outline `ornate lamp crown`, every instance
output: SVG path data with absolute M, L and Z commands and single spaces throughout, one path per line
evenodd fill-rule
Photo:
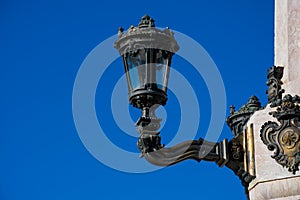
M 150 17 L 148 15 L 144 15 L 141 19 L 137 27 L 132 25 L 125 33 L 123 27 L 119 27 L 118 34 L 119 39 L 114 43 L 114 47 L 119 51 L 120 55 L 123 55 L 131 51 L 136 51 L 140 49 L 148 48 L 152 48 L 164 50 L 174 53 L 178 51 L 179 47 L 174 37 L 174 33 L 168 28 L 162 30 L 155 28 L 154 20 Z
M 138 25 L 139 29 L 140 28 L 155 27 L 154 20 L 155 19 L 153 19 L 149 16 L 148 15 L 144 15 L 141 19 L 141 20 Z

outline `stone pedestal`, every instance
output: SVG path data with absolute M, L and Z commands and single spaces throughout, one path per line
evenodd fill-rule
M 255 112 L 254 114 L 248 122 L 248 125 L 253 124 L 254 141 L 255 157 L 255 172 L 256 178 L 250 183 L 249 188 L 249 192 L 250 200 L 267 200 L 271 199 L 290 200 L 300 200 L 300 172 L 298 171 L 294 174 L 289 172 L 287 168 L 283 168 L 280 164 L 277 163 L 275 159 L 271 158 L 273 152 L 268 149 L 261 139 L 260 134 L 260 130 L 263 124 L 268 121 L 275 121 L 277 119 L 268 114 L 275 109 L 268 107 L 263 110 Z
M 255 112 L 253 116 L 249 120 L 247 125 L 253 124 L 255 159 L 255 168 L 256 178 L 249 184 L 249 194 L 250 200 L 263 200 L 267 199 L 286 200 L 300 200 L 300 171 L 296 171 L 296 173 L 289 172 L 287 168 L 283 168 L 276 160 L 271 157 L 274 153 L 268 149 L 261 139 L 260 134 L 261 128 L 265 122 L 270 121 L 278 122 L 277 119 L 270 115 L 269 112 L 273 111 L 277 108 L 271 108 L 269 104 L 265 109 Z M 284 72 L 282 80 L 283 84 L 282 87 L 286 92 L 283 94 L 300 95 L 300 0 L 275 0 L 275 66 L 284 66 Z

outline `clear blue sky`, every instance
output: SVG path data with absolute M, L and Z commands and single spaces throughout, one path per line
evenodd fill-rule
M 137 174 L 121 172 L 106 166 L 93 157 L 81 142 L 74 124 L 72 112 L 72 92 L 76 75 L 84 59 L 99 43 L 116 34 L 119 26 L 127 28 L 132 24 L 137 25 L 141 16 L 147 13 L 156 20 L 156 25 L 160 27 L 169 27 L 191 37 L 204 47 L 216 64 L 224 81 L 227 99 L 227 108 L 233 103 L 238 108 L 245 103 L 251 95 L 256 94 L 265 106 L 267 99 L 265 94 L 266 71 L 273 63 L 273 25 L 274 4 L 272 0 L 250 0 L 172 1 L 168 0 L 162 1 L 55 1 L 1 1 L 0 6 L 0 52 L 1 61 L 0 86 L 2 94 L 0 101 L 1 108 L 0 171 L 0 200 L 55 200 L 144 199 L 223 199 L 238 200 L 245 199 L 243 189 L 238 178 L 227 168 L 220 168 L 214 163 L 187 161 L 171 167 L 148 173 Z M 119 58 L 106 71 L 96 93 L 96 108 L 98 117 L 108 138 L 119 147 L 136 153 L 135 138 L 124 133 L 117 126 L 108 109 L 113 86 L 124 72 Z M 210 101 L 208 92 L 200 75 L 194 75 L 193 70 L 187 62 L 175 56 L 173 64 L 175 69 L 182 73 L 195 89 L 201 106 L 201 116 L 200 127 L 196 137 L 205 137 L 210 117 Z M 169 93 L 170 99 L 166 108 L 167 112 L 171 112 L 162 131 L 163 143 L 168 143 L 176 132 L 180 118 L 175 94 Z M 233 137 L 225 123 L 224 128 L 219 140 Z M 130 108 L 133 118 L 137 117 L 137 111 Z

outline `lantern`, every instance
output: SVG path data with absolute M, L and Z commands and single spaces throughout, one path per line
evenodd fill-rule
M 154 27 L 154 20 L 147 15 L 142 17 L 138 27 L 132 26 L 124 33 L 123 28 L 119 28 L 118 39 L 114 45 L 121 55 L 123 59 L 124 67 L 126 75 L 130 103 L 135 107 L 142 109 L 146 107 L 149 108 L 156 105 L 165 105 L 167 100 L 167 88 L 172 56 L 179 48 L 175 40 L 173 32 L 168 29 L 160 30 Z

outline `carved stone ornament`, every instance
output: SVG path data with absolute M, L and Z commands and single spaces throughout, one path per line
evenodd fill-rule
M 269 112 L 280 122 L 278 123 L 269 121 L 265 123 L 262 127 L 260 131 L 261 132 L 260 136 L 264 144 L 266 144 L 269 150 L 274 151 L 274 153 L 271 157 L 275 159 L 281 165 L 288 168 L 288 170 L 294 174 L 299 170 L 300 158 L 300 108 L 298 104 L 300 103 L 300 97 L 296 95 L 293 97 L 289 94 L 284 96 L 282 100 L 278 100 L 277 102 L 272 105 L 272 107 L 278 106 L 275 112 Z
M 273 66 L 268 70 L 267 75 L 268 80 L 266 83 L 268 87 L 268 89 L 266 92 L 266 93 L 268 96 L 268 102 L 270 103 L 274 103 L 282 98 L 282 94 L 284 91 L 285 90 L 281 88 L 282 83 L 281 79 L 283 76 L 283 67 L 275 66 Z
M 249 119 L 256 111 L 261 109 L 262 108 L 258 98 L 255 96 L 251 96 L 246 104 L 241 107 L 238 111 L 235 111 L 235 107 L 233 106 L 230 107 L 230 115 L 227 119 L 226 121 L 231 130 L 235 137 L 236 135 L 242 134 Z

